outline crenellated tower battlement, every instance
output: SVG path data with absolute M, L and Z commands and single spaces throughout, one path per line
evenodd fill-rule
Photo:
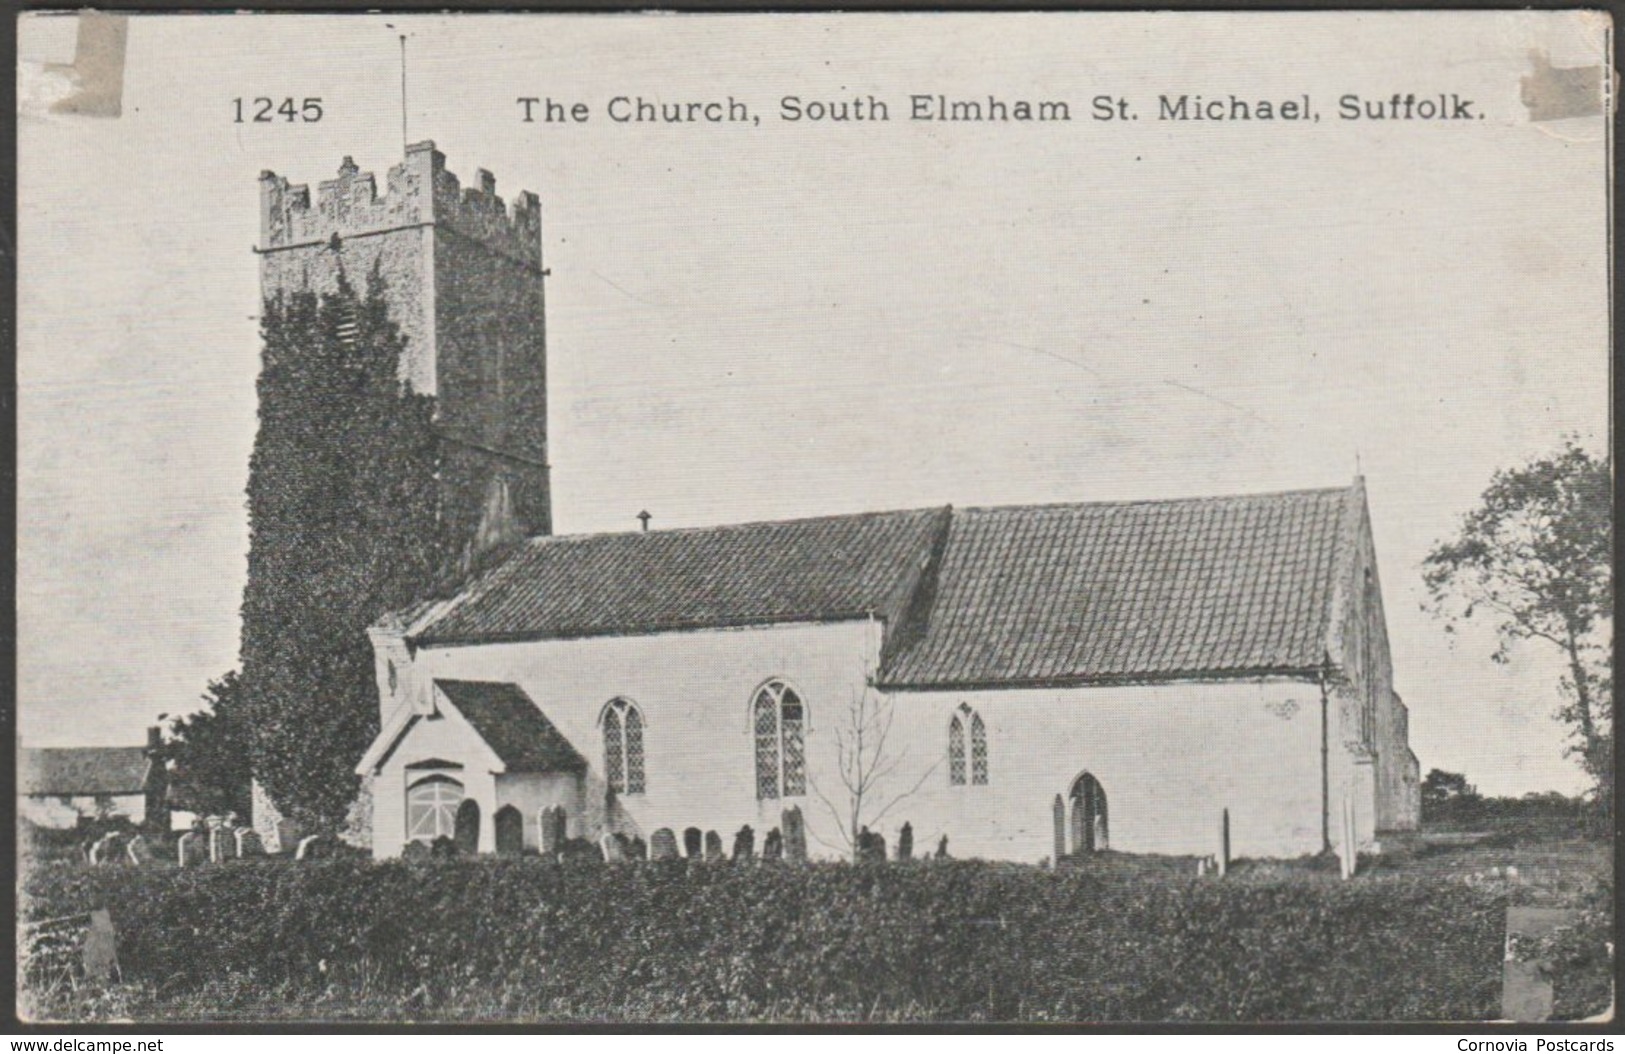
M 308 184 L 294 184 L 270 171 L 262 171 L 262 250 L 297 247 L 303 243 L 328 243 L 334 234 L 344 238 L 384 233 L 417 224 L 435 224 L 509 254 L 529 266 L 541 269 L 541 206 L 536 193 L 522 191 L 510 207 L 496 192 L 496 177 L 483 168 L 476 171 L 476 186 L 463 187 L 457 175 L 445 169 L 445 156 L 428 140 L 407 147 L 405 161 L 390 168 L 382 196 L 372 172 L 360 172 L 350 156 L 343 159 L 336 178 L 319 182 L 313 207 Z

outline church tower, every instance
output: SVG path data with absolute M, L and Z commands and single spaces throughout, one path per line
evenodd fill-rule
M 346 156 L 335 179 L 320 182 L 313 205 L 308 188 L 268 171 L 261 173 L 261 286 L 264 297 L 294 291 L 332 292 L 342 272 L 356 289 L 364 290 L 376 267 L 383 280 L 390 313 L 406 340 L 399 376 L 417 392 L 436 396 L 436 426 L 442 441 L 442 509 L 464 546 L 465 562 L 483 549 L 518 537 L 551 532 L 550 491 L 546 437 L 546 358 L 540 202 L 535 194 L 522 191 L 510 208 L 496 193 L 494 176 L 478 169 L 474 186 L 463 188 L 431 141 L 407 146 L 404 161 L 390 169 L 384 192 Z

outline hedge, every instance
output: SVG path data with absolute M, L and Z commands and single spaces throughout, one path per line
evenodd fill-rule
M 571 869 L 528 859 L 469 862 L 260 861 L 185 870 L 42 865 L 24 879 L 23 917 L 41 918 L 109 906 L 118 931 L 124 979 L 166 998 L 231 1012 L 215 998 L 228 989 L 307 1004 L 348 990 L 388 1016 L 554 1020 L 1325 1021 L 1482 1020 L 1498 1014 L 1506 895 L 1419 876 L 1372 876 L 1360 881 L 1224 880 L 951 862 L 873 868 L 655 864 Z

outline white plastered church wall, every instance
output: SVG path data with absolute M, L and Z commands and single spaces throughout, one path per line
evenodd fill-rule
M 1054 856 L 1053 802 L 1058 793 L 1066 804 L 1073 782 L 1088 771 L 1106 791 L 1109 848 L 1120 851 L 1204 856 L 1219 853 L 1222 809 L 1230 812 L 1232 856 L 1297 856 L 1322 849 L 1319 685 L 1278 681 L 949 692 L 897 692 L 898 727 L 906 732 L 914 778 L 890 781 L 904 790 L 933 765 L 919 791 L 891 811 L 882 829 L 892 845 L 904 820 L 912 824 L 916 847 L 930 849 L 947 833 L 951 855 L 1036 862 Z M 988 784 L 950 786 L 946 759 L 949 721 L 961 702 L 973 707 L 988 728 Z
M 811 852 L 839 856 L 842 838 L 814 794 L 786 799 L 757 799 L 751 702 L 758 687 L 775 677 L 794 687 L 808 708 L 805 739 L 809 780 L 825 788 L 839 786 L 834 726 L 878 662 L 878 632 L 865 620 L 418 649 L 405 666 L 397 662 L 393 701 L 402 706 L 441 679 L 516 683 L 590 764 L 583 781 L 583 815 L 572 815 L 571 835 L 592 837 L 606 825 L 647 840 L 656 828 L 716 830 L 727 845 L 742 824 L 751 824 L 759 846 L 767 830 L 779 826 L 781 809 L 799 804 L 807 823 Z M 418 721 L 384 764 L 375 814 L 374 855 L 396 856 L 404 845 L 404 780 L 390 778 L 390 770 L 430 756 L 457 761 L 473 772 L 472 758 L 489 752 L 469 728 L 458 740 L 419 738 L 433 722 Z M 630 700 L 642 713 L 646 782 L 645 793 L 615 795 L 615 808 L 607 814 L 601 710 L 615 697 Z M 496 788 L 482 801 L 481 847 L 490 840 L 491 812 L 511 797 L 521 809 L 528 830 L 538 823 L 525 792 L 499 793 Z

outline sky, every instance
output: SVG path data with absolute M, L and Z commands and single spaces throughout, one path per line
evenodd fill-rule
M 19 733 L 29 746 L 135 743 L 159 714 L 194 710 L 206 682 L 235 666 L 247 536 L 243 492 L 256 424 L 258 175 L 265 168 L 314 187 L 348 156 L 380 178 L 402 156 L 400 34 L 407 36 L 406 138 L 433 139 L 467 186 L 486 167 L 506 198 L 531 189 L 543 198 L 554 521 L 558 533 L 633 529 L 643 508 L 659 528 L 893 508 L 1155 498 L 1343 485 L 1365 474 L 1396 672 L 1421 767 L 1463 772 L 1487 794 L 1584 787 L 1555 720 L 1557 661 L 1532 645 L 1497 667 L 1489 627 L 1450 636 L 1425 610 L 1419 563 L 1473 505 L 1494 472 L 1555 449 L 1568 433 L 1600 453 L 1608 443 L 1606 127 L 1600 116 L 1534 124 L 1519 95 L 1536 51 L 1561 68 L 1603 62 L 1607 24 L 1581 12 L 1361 13 L 421 16 L 132 16 L 119 118 L 48 115 L 52 62 L 72 61 L 75 19 L 25 16 L 19 28 Z M 910 95 L 1068 101 L 1073 121 L 1029 124 L 909 121 Z M 1320 121 L 1157 121 L 1159 95 L 1282 100 L 1308 95 Z M 652 101 L 743 100 L 760 122 L 668 125 L 609 121 L 609 99 L 642 96 Z M 1339 98 L 1469 98 L 1480 120 L 1339 120 Z M 890 122 L 780 121 L 781 98 L 886 100 Z M 235 123 L 234 98 L 321 98 L 320 122 Z M 521 96 L 587 103 L 587 123 L 522 123 Z M 1138 120 L 1091 121 L 1097 95 L 1127 100 Z

